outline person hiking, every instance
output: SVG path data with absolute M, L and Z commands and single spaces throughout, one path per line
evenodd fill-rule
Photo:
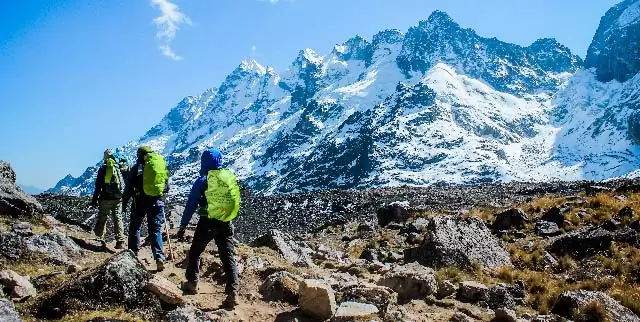
M 121 209 L 122 190 L 124 185 L 124 179 L 118 166 L 112 149 L 107 149 L 103 155 L 103 165 L 99 168 L 96 179 L 94 192 L 91 205 L 94 208 L 98 207 L 98 219 L 94 228 L 94 232 L 102 242 L 106 244 L 105 239 L 106 224 L 109 216 L 111 216 L 114 225 L 116 241 L 115 249 L 124 249 L 124 243 L 123 223 Z
M 214 148 L 203 152 L 201 159 L 200 177 L 193 183 L 181 221 L 177 236 L 178 240 L 183 240 L 186 229 L 193 215 L 197 210 L 200 216 L 188 255 L 185 276 L 187 281 L 182 284 L 182 290 L 189 294 L 197 294 L 197 286 L 200 270 L 200 257 L 209 243 L 214 240 L 218 248 L 219 255 L 223 266 L 226 279 L 226 287 L 225 292 L 227 296 L 222 305 L 229 307 L 237 306 L 237 296 L 239 285 L 239 279 L 237 269 L 233 226 L 231 221 L 237 217 L 240 205 L 240 192 L 236 177 L 232 171 L 223 167 L 222 154 Z
M 146 217 L 152 253 L 157 266 L 157 272 L 165 269 L 165 258 L 163 250 L 162 227 L 165 209 L 165 197 L 169 191 L 169 175 L 164 158 L 147 146 L 141 146 L 137 151 L 137 160 L 135 165 L 131 168 L 124 191 L 122 209 L 125 210 L 131 198 L 133 203 L 128 232 L 128 248 L 137 255 L 140 248 L 140 233 L 142 222 Z

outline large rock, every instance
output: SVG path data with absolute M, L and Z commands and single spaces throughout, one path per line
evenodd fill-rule
M 417 261 L 426 266 L 433 267 L 443 267 L 454 266 L 464 269 L 473 269 L 476 264 L 486 268 L 495 269 L 505 266 L 512 266 L 509 255 L 499 240 L 493 235 L 482 220 L 475 218 L 465 218 L 453 216 L 438 216 L 429 218 L 429 228 L 420 247 L 405 251 L 405 262 Z
M 7 322 L 20 322 L 22 321 L 15 308 L 14 304 L 10 300 L 4 299 L 0 299 L 0 321 Z
M 541 220 L 535 223 L 535 233 L 540 236 L 544 237 L 548 237 L 557 236 L 561 234 L 562 234 L 557 224 L 553 222 L 545 221 Z
M 416 298 L 420 298 L 437 293 L 437 284 L 434 271 L 415 262 L 400 266 L 396 266 L 390 271 L 383 275 L 377 285 L 388 287 L 398 293 L 399 300 L 404 301 Z
M 39 202 L 33 197 L 25 193 L 20 188 L 16 186 L 16 175 L 9 163 L 0 160 L 0 214 L 15 217 L 30 217 L 42 213 L 43 209 Z
M 398 223 L 403 223 L 409 219 L 410 215 L 405 205 L 398 203 L 393 203 L 377 209 L 377 214 L 378 224 L 383 227 L 384 227 L 393 222 Z
M 294 305 L 298 303 L 299 297 L 299 286 L 303 279 L 298 276 L 285 271 L 280 271 L 268 276 L 258 290 L 265 300 L 270 301 L 277 301 L 286 302 Z
M 207 318 L 205 313 L 198 309 L 193 307 L 181 307 L 166 313 L 162 321 L 165 322 L 207 322 L 211 320 Z
M 541 220 L 555 223 L 557 226 L 561 227 L 563 224 L 566 218 L 565 217 L 565 213 L 570 209 L 567 207 L 562 207 L 554 206 L 545 212 L 545 213 L 541 218 Z
M 308 279 L 301 282 L 299 286 L 299 306 L 303 313 L 321 320 L 325 320 L 331 318 L 337 310 L 337 307 L 334 292 L 331 287 L 324 282 L 325 281 Z
M 25 238 L 24 239 L 25 250 L 23 255 L 34 258 L 44 258 L 56 264 L 68 265 L 68 264 L 72 263 L 70 256 L 78 256 L 80 253 L 80 248 L 69 238 L 59 233 L 54 232 L 43 235 L 35 235 Z
M 504 308 L 499 308 L 495 310 L 495 317 L 493 321 L 494 322 L 517 322 L 517 317 L 516 312 L 510 309 Z
M 510 290 L 505 287 L 501 286 L 496 286 L 489 289 L 487 293 L 487 297 L 486 302 L 489 307 L 494 310 L 501 308 L 511 309 L 515 309 L 516 305 L 515 299 Z
M 24 247 L 22 237 L 15 233 L 11 232 L 4 232 L 0 231 L 0 254 L 6 258 L 12 260 L 18 260 L 22 255 Z
M 16 222 L 12 224 L 11 231 L 21 236 L 26 237 L 33 235 L 32 226 L 30 223 L 26 222 Z
M 76 278 L 67 281 L 41 301 L 37 314 L 37 318 L 52 319 L 58 319 L 72 310 L 96 310 L 113 305 L 123 305 L 128 309 L 139 309 L 154 304 L 153 299 L 142 289 L 151 276 L 131 251 L 124 251 L 108 259 L 99 267 L 85 271 Z
M 526 213 L 521 209 L 513 208 L 497 214 L 495 216 L 496 218 L 492 225 L 492 229 L 501 231 L 505 230 L 516 229 L 521 229 L 525 228 L 526 223 L 529 223 L 529 219 Z
M 614 234 L 601 228 L 584 227 L 575 231 L 556 237 L 550 241 L 550 245 L 549 250 L 553 253 L 560 255 L 568 254 L 577 258 L 582 258 L 586 256 L 593 255 L 609 249 L 614 238 Z
M 155 274 L 150 279 L 144 287 L 145 290 L 157 296 L 160 301 L 166 304 L 173 305 L 182 305 L 185 303 L 185 299 L 181 290 L 174 284 L 163 276 Z
M 355 302 L 371 304 L 376 306 L 381 312 L 386 313 L 390 305 L 396 305 L 398 300 L 396 292 L 388 287 L 364 283 L 359 283 L 353 284 L 340 289 L 341 297 L 341 302 Z
M 460 301 L 472 303 L 483 301 L 487 301 L 488 297 L 489 289 L 486 285 L 473 281 L 465 281 L 460 284 L 458 290 L 457 297 Z
M 313 251 L 305 245 L 301 243 L 297 243 L 291 236 L 278 230 L 270 230 L 268 233 L 256 239 L 251 246 L 258 247 L 266 246 L 279 252 L 284 258 L 286 260 L 292 264 L 299 267 L 310 267 L 315 266 L 310 256 Z
M 337 310 L 334 316 L 331 320 L 333 322 L 347 322 L 368 321 L 377 315 L 379 311 L 377 307 L 373 305 L 364 303 L 352 302 L 343 302 Z
M 640 318 L 629 309 L 623 306 L 606 294 L 601 292 L 596 292 L 580 290 L 576 291 L 565 291 L 558 297 L 552 309 L 552 312 L 569 319 L 573 319 L 574 312 L 593 302 L 601 304 L 607 312 L 608 316 L 611 321 L 616 321 L 635 322 L 640 321 Z
M 30 297 L 34 297 L 37 295 L 37 291 L 28 278 L 20 275 L 13 271 L 9 270 L 2 270 L 0 273 L 0 283 L 4 292 L 9 294 L 12 299 L 22 300 Z

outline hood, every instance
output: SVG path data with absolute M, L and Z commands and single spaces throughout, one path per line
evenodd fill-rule
M 205 175 L 211 170 L 215 170 L 223 168 L 222 159 L 222 153 L 215 149 L 211 149 L 203 152 L 201 159 L 201 165 L 200 174 Z

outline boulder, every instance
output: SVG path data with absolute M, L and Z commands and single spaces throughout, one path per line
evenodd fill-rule
M 298 303 L 299 297 L 299 286 L 303 279 L 298 276 L 285 271 L 279 271 L 268 276 L 258 289 L 260 293 L 266 301 L 277 301 L 286 302 L 294 305 Z
M 405 235 L 409 235 L 415 233 L 416 233 L 421 235 L 427 231 L 429 222 L 427 219 L 423 218 L 417 218 L 413 221 L 405 224 L 401 230 L 399 232 Z
M 371 232 L 375 231 L 375 225 L 369 222 L 364 222 L 366 223 L 359 223 L 356 231 L 360 233 L 365 232 Z
M 32 284 L 27 277 L 24 277 L 11 270 L 2 270 L 0 273 L 0 283 L 4 292 L 9 295 L 12 299 L 21 300 L 32 297 L 36 297 L 37 293 L 35 288 Z
M 11 232 L 4 232 L 0 231 L 0 254 L 6 258 L 12 260 L 18 260 L 22 255 L 24 247 L 22 237 L 15 233 Z
M 313 251 L 308 247 L 301 243 L 296 243 L 291 236 L 278 230 L 270 230 L 269 232 L 253 241 L 252 246 L 255 247 L 261 247 L 265 246 L 277 251 L 290 263 L 298 267 L 311 267 L 315 266 L 310 255 Z
M 391 288 L 365 283 L 359 283 L 353 284 L 340 289 L 341 297 L 341 302 L 355 302 L 371 304 L 376 306 L 381 312 L 386 313 L 390 305 L 394 305 L 398 303 L 397 295 Z
M 495 269 L 505 266 L 512 266 L 509 255 L 501 243 L 486 226 L 482 220 L 470 217 L 466 218 L 449 215 L 429 218 L 429 227 L 423 242 L 418 248 L 405 250 L 405 262 L 417 261 L 425 266 L 434 267 L 442 267 L 455 266 L 462 269 L 474 269 L 475 265 L 479 265 L 484 268 Z
M 16 184 L 16 175 L 9 163 L 0 160 L 0 214 L 11 216 L 15 218 L 22 217 L 32 217 L 42 213 L 43 209 L 39 202 L 32 196 L 25 194 Z
M 542 221 L 537 221 L 535 225 L 535 232 L 538 236 L 547 237 L 557 236 L 561 234 L 562 234 L 557 224 L 553 222 L 545 221 L 540 220 Z
M 619 211 L 617 216 L 620 218 L 625 219 L 630 219 L 634 217 L 635 215 L 634 209 L 629 206 L 625 206 Z
M 495 322 L 516 322 L 518 321 L 516 313 L 511 309 L 503 308 L 499 308 L 495 310 L 495 316 L 494 320 L 491 321 Z
M 615 232 L 616 231 L 622 227 L 622 223 L 618 221 L 613 219 L 608 219 L 610 220 L 606 220 L 600 224 L 600 228 L 604 229 L 611 232 Z
M 145 290 L 153 294 L 163 303 L 170 305 L 182 305 L 185 303 L 185 299 L 183 296 L 183 292 L 173 283 L 162 276 L 155 273 L 149 280 L 144 287 L 144 291 Z
M 569 207 L 565 207 L 565 206 L 562 207 L 554 206 L 545 212 L 541 218 L 541 220 L 555 223 L 557 226 L 561 227 L 563 224 L 566 218 L 565 219 L 565 214 L 569 209 Z
M 352 302 L 343 302 L 339 307 L 331 320 L 333 322 L 352 322 L 366 320 L 368 321 L 371 318 L 375 317 L 379 311 L 377 307 L 373 305 L 364 303 Z
M 514 298 L 509 289 L 503 286 L 496 286 L 489 289 L 487 293 L 487 297 L 486 302 L 489 307 L 494 310 L 501 308 L 511 309 L 515 309 L 516 305 L 516 302 Z
M 475 322 L 475 319 L 472 318 L 461 312 L 457 312 L 453 314 L 449 320 L 449 322 Z
M 634 245 L 638 244 L 638 235 L 637 231 L 629 227 L 624 227 L 615 232 L 615 234 L 614 238 L 616 242 L 624 243 L 628 243 L 629 244 Z
M 9 300 L 5 299 L 0 299 L 0 321 L 7 322 L 20 322 L 22 321 L 19 315 L 15 309 L 14 303 Z
M 334 292 L 331 287 L 321 280 L 306 279 L 299 283 L 299 306 L 303 313 L 309 316 L 322 320 L 326 320 L 332 317 L 336 311 L 337 307 Z
M 70 274 L 74 274 L 83 270 L 82 266 L 81 266 L 77 264 L 71 263 L 67 268 L 67 273 Z
M 502 230 L 521 229 L 525 228 L 526 223 L 528 223 L 529 219 L 526 213 L 521 209 L 513 208 L 497 214 L 496 213 L 495 218 L 496 218 L 491 227 L 494 230 Z
M 399 300 L 404 301 L 410 300 L 416 298 L 423 298 L 428 295 L 437 294 L 437 284 L 433 269 L 425 267 L 415 262 L 400 266 L 396 266 L 390 271 L 383 275 L 378 282 L 378 285 L 387 287 L 398 293 Z
M 574 257 L 578 258 L 582 258 L 586 256 L 593 255 L 609 249 L 614 238 L 614 234 L 601 228 L 595 228 L 588 226 L 557 237 L 556 237 L 550 241 L 550 245 L 549 249 L 552 253 L 560 255 L 569 254 Z
M 465 281 L 460 283 L 457 294 L 457 298 L 462 302 L 475 303 L 482 301 L 487 301 L 488 297 L 489 289 L 486 285 L 473 281 Z
M 400 203 L 393 203 L 378 209 L 376 215 L 377 215 L 378 223 L 382 228 L 393 222 L 398 223 L 404 223 L 411 217 L 406 207 L 407 206 Z
M 69 255 L 74 256 L 80 255 L 80 248 L 69 238 L 59 233 L 54 232 L 43 235 L 35 235 L 25 238 L 24 239 L 25 250 L 23 255 L 26 256 L 36 258 L 44 258 L 55 264 L 67 265 L 72 263 Z
M 67 281 L 41 301 L 36 317 L 43 319 L 58 319 L 73 310 L 97 310 L 112 305 L 122 305 L 128 309 L 138 309 L 149 306 L 155 302 L 142 288 L 151 277 L 142 264 L 131 251 L 124 251 L 108 259 L 100 266 L 93 269 L 83 271 L 82 274 L 73 279 Z
M 207 317 L 205 313 L 198 309 L 193 307 L 188 306 L 186 307 L 180 307 L 174 310 L 167 312 L 164 317 L 162 321 L 165 322 L 207 322 L 211 320 Z
M 23 237 L 27 237 L 33 235 L 32 226 L 30 223 L 26 222 L 16 222 L 12 224 L 11 231 Z
M 452 296 L 456 294 L 458 290 L 458 286 L 452 282 L 448 280 L 444 280 L 438 284 L 438 289 L 437 296 L 440 298 L 446 298 Z
M 640 321 L 640 318 L 629 309 L 623 306 L 606 294 L 602 292 L 596 292 L 581 290 L 576 291 L 566 291 L 560 294 L 555 303 L 552 309 L 552 312 L 565 318 L 572 319 L 575 311 L 580 309 L 593 302 L 600 303 L 604 307 L 607 312 L 608 316 L 611 321 L 616 321 L 635 322 Z

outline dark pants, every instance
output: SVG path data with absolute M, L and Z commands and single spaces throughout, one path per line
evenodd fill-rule
M 159 198 L 152 198 L 140 197 L 135 199 L 135 209 L 131 216 L 129 226 L 128 245 L 130 250 L 137 254 L 140 247 L 140 232 L 143 220 L 146 216 L 147 219 L 148 231 L 151 241 L 151 248 L 154 259 L 164 261 L 165 259 L 163 251 L 163 243 L 161 230 L 164 216 L 164 202 Z
M 219 255 L 223 266 L 226 279 L 226 293 L 238 292 L 239 280 L 236 263 L 235 242 L 233 238 L 233 227 L 230 222 L 226 223 L 218 220 L 201 217 L 197 225 L 191 246 L 189 252 L 187 266 L 185 274 L 186 279 L 191 282 L 197 282 L 199 277 L 200 269 L 199 265 L 201 256 L 209 243 L 214 240 L 218 248 Z

